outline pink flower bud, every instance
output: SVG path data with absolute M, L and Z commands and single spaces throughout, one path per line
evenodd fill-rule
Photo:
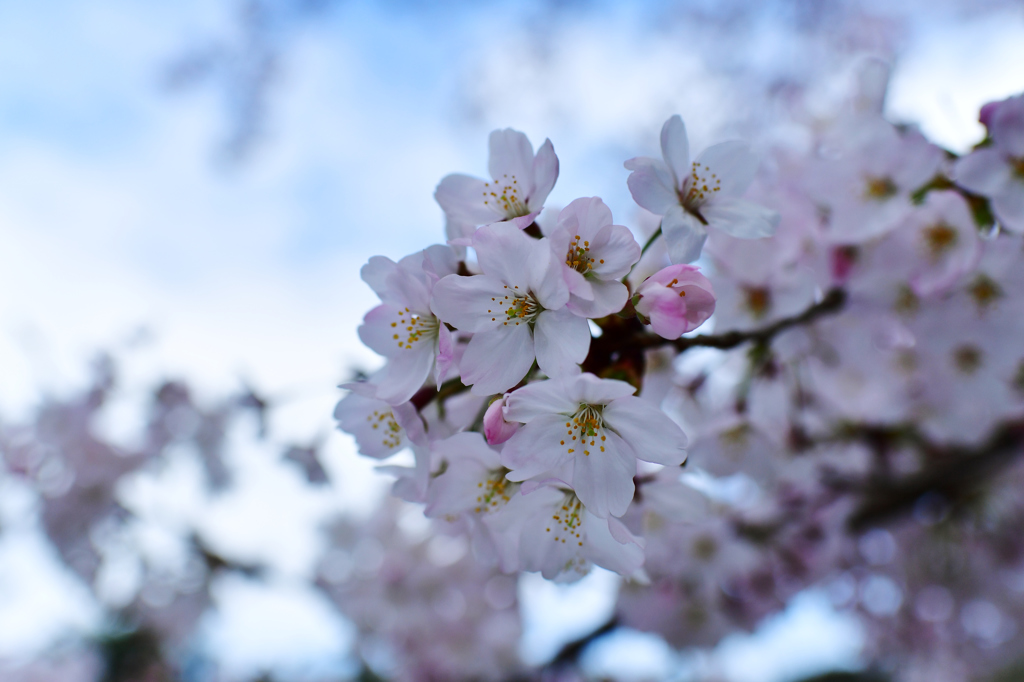
M 696 266 L 680 264 L 664 268 L 647 279 L 636 289 L 636 295 L 642 297 L 635 304 L 636 311 L 648 319 L 654 332 L 667 339 L 674 339 L 698 327 L 710 317 L 714 310 L 716 301 L 711 282 L 701 274 Z
M 484 432 L 487 442 L 492 445 L 500 444 L 510 439 L 522 424 L 515 422 L 509 422 L 504 419 L 503 412 L 505 398 L 504 396 L 491 404 L 486 411 L 483 420 Z

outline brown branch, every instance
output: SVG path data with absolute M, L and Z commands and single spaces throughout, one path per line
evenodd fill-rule
M 681 352 L 694 347 L 706 347 L 722 349 L 731 349 L 748 342 L 767 344 L 778 334 L 790 328 L 810 323 L 816 320 L 839 312 L 845 304 L 847 296 L 842 289 L 836 288 L 827 292 L 823 299 L 796 316 L 781 319 L 766 327 L 750 331 L 734 331 L 716 335 L 701 335 L 670 340 L 649 332 L 636 318 L 625 319 L 613 315 L 598 321 L 603 333 L 601 337 L 592 340 L 590 351 L 583 365 L 583 370 L 602 376 L 608 368 L 623 359 L 642 368 L 643 350 L 671 345 Z
M 469 389 L 469 386 L 463 384 L 459 378 L 446 381 L 439 390 L 430 384 L 422 388 L 413 395 L 410 401 L 415 408 L 420 411 L 433 400 L 437 399 L 442 402 L 448 398 Z
M 703 335 L 679 338 L 671 342 L 678 350 L 683 351 L 693 347 L 706 347 L 722 349 L 731 349 L 750 341 L 760 344 L 767 343 L 780 333 L 792 327 L 808 324 L 820 318 L 839 312 L 845 304 L 847 296 L 843 289 L 835 288 L 827 292 L 823 299 L 796 316 L 781 319 L 770 325 L 761 329 L 750 331 L 733 331 L 718 335 Z M 660 344 L 650 341 L 645 347 L 652 347 Z

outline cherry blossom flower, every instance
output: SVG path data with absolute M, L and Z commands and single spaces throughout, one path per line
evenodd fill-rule
M 665 338 L 674 339 L 698 327 L 706 321 L 714 311 L 716 302 L 711 282 L 694 266 L 682 264 L 664 268 L 647 279 L 636 290 L 634 308 L 649 321 L 654 332 Z
M 592 565 L 597 565 L 627 577 L 638 577 L 644 558 L 644 541 L 631 533 L 621 521 L 612 517 L 602 518 L 590 512 L 575 493 L 558 480 L 551 480 L 522 490 L 498 511 L 483 519 L 495 536 L 503 570 L 507 572 L 516 570 L 539 571 L 544 578 L 558 582 L 571 582 L 581 578 L 590 572 Z
M 382 304 L 368 312 L 359 330 L 360 339 L 374 351 L 388 358 L 387 366 L 374 380 L 378 387 L 376 398 L 392 404 L 398 404 L 409 400 L 431 374 L 439 387 L 453 361 L 454 353 L 452 334 L 437 318 L 430 309 L 431 293 L 434 285 L 440 278 L 455 272 L 457 268 L 455 254 L 449 247 L 436 245 L 405 258 L 397 264 L 383 256 L 375 256 L 361 269 L 361 276 L 381 298 Z
M 535 155 L 526 134 L 509 128 L 491 132 L 489 140 L 489 172 L 492 178 L 488 181 L 462 174 L 451 174 L 442 179 L 435 192 L 435 198 L 445 212 L 447 237 L 451 240 L 471 237 L 477 227 L 499 221 L 508 221 L 521 229 L 530 225 L 541 210 L 558 177 L 559 163 L 550 140 L 546 140 Z
M 641 249 L 627 227 L 612 224 L 612 213 L 599 197 L 576 199 L 560 212 L 556 226 L 548 236 L 556 258 L 564 258 L 564 274 L 570 290 L 568 309 L 583 317 L 598 318 L 621 311 L 628 297 L 628 290 L 620 280 L 630 271 L 631 266 L 639 260 Z
M 423 429 L 422 422 L 413 407 L 408 403 L 392 405 L 375 397 L 375 387 L 365 382 L 345 384 L 341 387 L 350 390 L 349 394 L 338 402 L 334 412 L 339 428 L 355 437 L 360 454 L 378 459 L 384 459 L 406 447 L 410 441 L 406 428 L 412 429 L 418 440 Z
M 627 182 L 633 198 L 642 207 L 662 217 L 662 230 L 672 263 L 691 263 L 699 258 L 710 227 L 721 230 L 735 237 L 750 239 L 771 236 L 778 223 L 778 213 L 740 198 L 752 182 L 756 169 L 756 160 L 746 144 L 738 141 L 720 143 L 705 150 L 691 162 L 685 125 L 677 114 L 666 121 L 661 132 L 662 160 L 645 157 L 637 157 L 626 162 L 625 167 L 632 171 Z
M 589 348 L 590 333 L 587 321 L 568 310 L 569 290 L 562 274 L 562 264 L 555 258 L 547 239 L 533 240 L 514 226 L 504 223 L 483 227 L 474 234 L 473 243 L 483 274 L 470 276 L 448 275 L 434 287 L 431 307 L 439 319 L 462 331 L 473 333 L 459 366 L 463 382 L 472 386 L 475 393 L 482 395 L 499 393 L 511 388 L 527 374 L 535 358 L 541 370 L 550 377 L 576 373 Z
M 588 373 L 574 377 L 536 382 L 514 391 L 506 401 L 505 418 L 526 424 L 505 445 L 501 455 L 502 463 L 510 469 L 509 480 L 521 481 L 556 470 L 571 485 L 582 502 L 597 517 L 622 516 L 633 497 L 637 459 L 664 465 L 680 465 L 685 459 L 686 435 L 668 416 L 655 406 L 632 395 L 636 389 L 623 381 L 600 379 Z
M 992 145 L 979 148 L 957 161 L 953 170 L 955 181 L 968 190 L 989 197 L 992 201 L 992 208 L 1001 225 L 1018 235 L 1024 233 L 1024 95 L 1017 95 L 1001 102 L 987 104 L 982 110 L 981 119 L 988 129 L 992 140 Z
M 520 484 L 506 479 L 508 470 L 501 465 L 498 452 L 490 448 L 479 433 L 463 432 L 433 443 L 432 449 L 441 471 L 431 483 L 427 497 L 426 516 L 432 518 L 443 518 L 449 521 L 462 520 L 467 526 L 474 551 L 483 560 L 496 561 L 497 552 L 489 530 L 481 522 L 483 517 L 504 507 L 519 492 Z
M 897 130 L 892 124 L 879 118 L 868 117 L 858 119 L 834 132 L 823 144 L 829 157 L 806 166 L 806 184 L 811 195 L 828 210 L 826 237 L 834 244 L 859 244 L 880 236 L 896 228 L 915 209 L 910 195 L 938 173 L 944 154 L 915 129 Z

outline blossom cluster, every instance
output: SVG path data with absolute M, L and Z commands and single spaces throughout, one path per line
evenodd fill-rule
M 617 224 L 602 199 L 591 196 L 546 209 L 560 166 L 550 140 L 535 153 L 526 135 L 509 129 L 491 133 L 489 179 L 449 174 L 434 194 L 446 217 L 446 241 L 400 260 L 374 257 L 361 273 L 382 303 L 367 314 L 359 335 L 388 362 L 339 402 L 335 415 L 364 455 L 381 459 L 411 449 L 414 466 L 382 466 L 396 476 L 394 494 L 421 505 L 440 532 L 465 536 L 477 561 L 507 573 L 533 570 L 554 581 L 575 581 L 596 564 L 626 577 L 617 612 L 621 623 L 659 633 L 676 646 L 712 645 L 738 627 L 752 627 L 807 585 L 824 585 L 839 607 L 856 612 L 871 624 L 873 656 L 910 675 L 952 640 L 962 665 L 942 667 L 944 679 L 960 680 L 1002 658 L 989 653 L 1017 636 L 1024 600 L 1017 587 L 1024 572 L 1024 543 L 1002 533 L 1020 519 L 1020 505 L 1009 501 L 964 526 L 965 500 L 1010 495 L 989 478 L 1024 447 L 1024 350 L 1021 346 L 1024 292 L 1024 95 L 987 105 L 980 114 L 988 136 L 960 157 L 928 141 L 919 130 L 882 117 L 884 88 L 865 87 L 839 116 L 810 128 L 806 148 L 766 147 L 760 164 L 746 143 L 727 140 L 691 157 L 684 121 L 673 115 L 660 130 L 661 158 L 637 157 L 625 162 L 637 220 L 633 229 Z M 985 546 L 970 563 L 933 565 L 914 548 L 938 548 L 954 520 L 965 545 Z M 888 521 L 917 518 L 913 531 L 884 530 Z M 861 84 L 884 80 L 884 67 L 871 63 Z M 986 572 L 1009 576 L 1001 587 L 978 582 Z
M 507 128 L 490 134 L 490 180 L 450 174 L 440 182 L 435 197 L 447 216 L 447 244 L 429 247 L 396 262 L 378 255 L 361 270 L 382 303 L 368 313 L 358 331 L 364 343 L 387 359 L 385 366 L 338 404 L 335 415 L 341 427 L 356 436 L 362 455 L 385 458 L 408 444 L 415 454 L 415 467 L 397 472 L 396 492 L 408 500 L 424 503 L 427 516 L 460 526 L 472 537 L 475 554 L 508 572 L 537 571 L 554 580 L 576 580 L 596 564 L 628 576 L 641 577 L 644 540 L 621 522 L 634 500 L 638 467 L 678 467 L 685 462 L 687 438 L 681 427 L 656 404 L 636 396 L 638 383 L 623 379 L 613 366 L 590 363 L 593 333 L 634 319 L 637 333 L 672 341 L 710 319 L 716 303 L 713 285 L 692 262 L 699 258 L 709 228 L 748 239 L 772 234 L 779 215 L 741 197 L 754 178 L 757 161 L 743 142 L 721 142 L 690 160 L 685 126 L 678 115 L 665 122 L 661 137 L 663 160 L 638 157 L 627 162 L 630 189 L 640 205 L 663 216 L 660 228 L 674 262 L 636 283 L 629 278 L 644 251 L 629 228 L 615 223 L 610 209 L 598 196 L 573 199 L 549 221 L 538 221 L 557 178 L 560 163 L 549 139 L 535 152 L 525 134 Z

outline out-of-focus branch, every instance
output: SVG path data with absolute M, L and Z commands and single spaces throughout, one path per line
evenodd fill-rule
M 575 665 L 586 648 L 596 640 L 614 631 L 619 625 L 617 618 L 614 616 L 600 626 L 584 636 L 566 643 L 545 667 L 549 669 L 557 669 Z
M 976 448 L 942 447 L 930 443 L 919 434 L 882 430 L 870 427 L 851 427 L 850 438 L 864 441 L 876 448 L 886 446 L 886 441 L 892 439 L 910 444 L 928 455 L 930 462 L 922 472 L 897 478 L 876 474 L 870 475 L 860 480 L 838 479 L 826 481 L 833 489 L 861 496 L 861 501 L 848 520 L 848 526 L 852 532 L 859 532 L 910 512 L 925 495 L 935 494 L 952 503 L 965 499 L 1001 470 L 1012 463 L 1024 449 L 1024 419 L 1003 424 L 985 443 Z

